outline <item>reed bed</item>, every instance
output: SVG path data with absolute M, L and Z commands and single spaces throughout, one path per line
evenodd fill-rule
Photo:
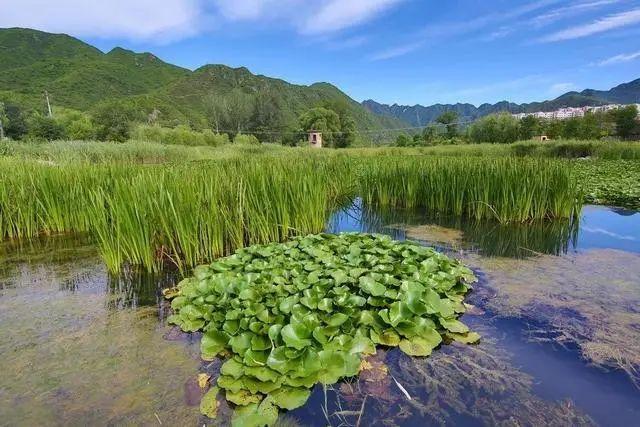
M 579 214 L 582 197 L 574 179 L 572 179 L 570 166 L 567 162 L 526 159 L 499 158 L 495 159 L 453 158 L 389 158 L 369 161 L 367 167 L 360 169 L 360 193 L 366 204 L 400 208 L 422 208 L 430 212 L 475 220 L 496 220 L 500 223 L 523 223 L 539 220 L 571 218 Z
M 477 219 L 495 219 L 502 223 L 526 222 L 538 219 L 569 218 L 579 210 L 580 198 L 566 163 L 541 160 L 396 157 L 366 157 L 334 154 L 325 156 L 301 150 L 295 154 L 243 157 L 212 161 L 157 165 L 65 163 L 56 164 L 0 158 L 0 238 L 5 239 L 29 239 L 43 234 L 84 233 L 95 239 L 109 269 L 116 272 L 124 265 L 139 265 L 148 270 L 160 270 L 167 261 L 184 269 L 230 253 L 242 246 L 288 240 L 291 236 L 322 232 L 334 212 L 360 195 L 367 204 L 404 208 L 418 207 L 442 214 Z

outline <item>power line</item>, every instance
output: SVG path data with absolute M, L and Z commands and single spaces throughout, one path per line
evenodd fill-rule
M 320 132 L 324 135 L 342 135 L 346 133 L 369 134 L 406 131 L 417 130 L 422 130 L 433 127 L 441 127 L 446 128 L 450 126 L 459 125 L 470 124 L 474 122 L 473 120 L 469 121 L 463 121 L 450 123 L 446 124 L 434 122 L 424 126 L 404 127 L 400 128 L 378 129 L 371 129 L 357 130 L 353 132 L 334 131 Z M 290 135 L 306 134 L 308 131 L 288 131 L 266 130 L 262 130 L 258 131 L 246 131 L 251 134 Z M 228 130 L 230 129 L 218 129 L 218 132 L 223 133 L 234 133 L 238 132 L 238 129 Z

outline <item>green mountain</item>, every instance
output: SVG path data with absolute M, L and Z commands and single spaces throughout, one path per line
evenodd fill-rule
M 446 111 L 452 110 L 458 113 L 460 121 L 471 121 L 493 113 L 504 112 L 516 113 L 546 111 L 552 111 L 565 107 L 577 107 L 603 105 L 613 103 L 623 104 L 640 103 L 640 78 L 631 82 L 619 85 L 609 90 L 604 91 L 589 89 L 579 92 L 568 92 L 553 100 L 521 104 L 517 104 L 504 101 L 494 104 L 483 104 L 477 107 L 471 104 L 437 104 L 429 106 L 416 105 L 412 106 L 380 104 L 372 100 L 366 100 L 361 104 L 373 113 L 402 120 L 414 126 L 424 126 L 435 121 L 439 115 Z
M 231 104 L 239 99 L 243 104 L 273 106 L 281 128 L 294 125 L 300 113 L 322 104 L 339 105 L 353 117 L 359 129 L 381 129 L 406 125 L 395 118 L 374 114 L 329 83 L 317 83 L 310 86 L 296 85 L 281 80 L 253 74 L 245 68 L 232 68 L 222 65 L 208 65 L 192 71 L 166 63 L 150 53 L 137 53 L 117 47 L 106 54 L 84 42 L 64 34 L 52 34 L 29 29 L 0 29 L 0 99 L 26 108 L 43 110 L 43 93 L 47 91 L 54 106 L 89 112 L 101 103 L 119 100 L 134 104 L 144 116 L 158 109 L 160 121 L 169 124 L 187 123 L 197 127 L 210 127 L 212 105 L 218 102 Z

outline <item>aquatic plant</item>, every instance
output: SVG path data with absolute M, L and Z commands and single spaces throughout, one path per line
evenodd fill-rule
M 508 158 L 498 159 L 451 158 L 420 158 L 398 159 L 393 158 L 370 161 L 360 172 L 360 192 L 366 204 L 402 208 L 423 208 L 430 212 L 479 220 L 496 220 L 501 223 L 520 222 L 561 218 L 572 218 L 580 212 L 582 197 L 575 182 L 572 178 L 569 164 L 561 161 L 525 160 Z
M 628 160 L 598 160 L 596 161 L 581 161 L 576 163 L 575 170 L 577 181 L 585 195 L 585 200 L 589 203 L 606 204 L 635 209 L 640 209 L 640 162 Z
M 440 215 L 512 223 L 573 217 L 580 208 L 581 196 L 567 162 L 503 159 L 392 157 L 373 157 L 298 151 L 266 150 L 261 147 L 250 147 L 256 150 L 250 163 L 246 159 L 251 153 L 244 147 L 243 156 L 207 162 L 148 165 L 125 163 L 88 164 L 83 162 L 56 164 L 0 158 L 0 238 L 18 239 L 35 237 L 42 234 L 85 233 L 95 239 L 110 270 L 117 271 L 125 264 L 139 265 L 148 270 L 159 270 L 168 262 L 183 270 L 228 254 L 246 245 L 283 241 L 293 236 L 322 232 L 332 214 L 359 195 L 370 205 L 398 208 L 415 207 Z
M 400 243 L 387 236 L 346 233 L 338 235 L 325 234 L 300 237 L 286 243 L 253 246 L 238 250 L 234 255 L 194 269 L 194 277 L 183 280 L 176 288 L 165 293 L 176 313 L 168 319 L 188 332 L 203 330 L 201 349 L 203 359 L 212 360 L 221 354 L 230 356 L 222 366 L 217 386 L 225 392 L 226 399 L 236 405 L 233 424 L 246 426 L 272 424 L 277 418 L 278 408 L 290 410 L 303 405 L 310 395 L 310 389 L 315 383 L 330 384 L 359 373 L 362 356 L 375 353 L 377 345 L 396 347 L 411 356 L 428 356 L 445 338 L 466 343 L 476 342 L 480 337 L 457 319 L 465 310 L 463 299 L 475 277 L 469 269 L 432 249 L 409 242 Z

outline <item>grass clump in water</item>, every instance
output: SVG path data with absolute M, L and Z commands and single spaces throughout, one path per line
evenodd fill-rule
M 322 234 L 298 238 L 286 243 L 244 248 L 231 256 L 195 270 L 195 276 L 180 283 L 177 289 L 167 293 L 176 312 L 169 320 L 189 332 L 204 330 L 201 346 L 203 360 L 212 360 L 221 354 L 230 356 L 223 366 L 217 384 L 225 393 L 226 399 L 236 405 L 234 416 L 235 424 L 244 426 L 274 424 L 279 408 L 290 410 L 302 406 L 308 399 L 311 387 L 317 383 L 334 384 L 343 378 L 357 375 L 364 355 L 375 354 L 377 345 L 397 347 L 411 356 L 428 356 L 445 338 L 466 343 L 475 343 L 480 337 L 457 319 L 465 310 L 463 299 L 475 277 L 469 269 L 432 249 L 408 242 L 400 243 L 385 236 L 349 233 L 337 235 Z

